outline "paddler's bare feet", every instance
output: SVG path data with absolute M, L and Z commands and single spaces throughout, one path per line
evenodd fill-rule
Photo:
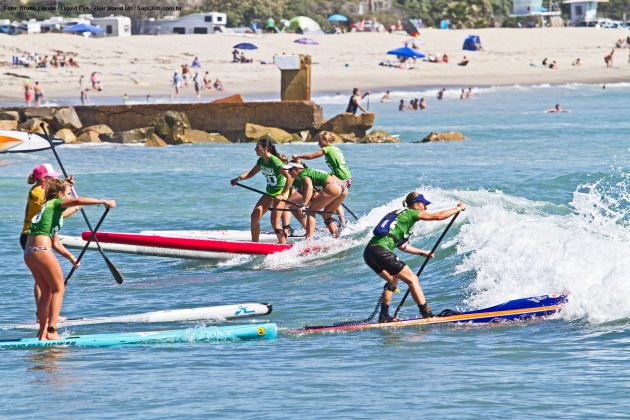
M 54 332 L 56 333 L 46 333 L 45 336 L 44 340 L 58 340 L 61 338 L 58 333 Z

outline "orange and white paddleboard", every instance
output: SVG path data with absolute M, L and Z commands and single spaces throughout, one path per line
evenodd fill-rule
M 46 138 L 42 135 L 34 133 L 10 130 L 0 130 L 0 153 L 22 153 L 39 151 L 48 149 L 50 148 L 50 144 Z M 57 146 L 65 142 L 62 139 L 54 137 L 52 140 L 54 145 Z

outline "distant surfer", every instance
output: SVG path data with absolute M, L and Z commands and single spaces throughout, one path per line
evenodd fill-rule
M 571 111 L 566 109 L 562 109 L 560 106 L 560 104 L 556 104 L 553 108 L 547 110 L 544 112 L 551 113 L 562 113 L 571 112 Z
M 427 207 L 431 203 L 421 194 L 410 192 L 402 203 L 406 209 L 388 213 L 379 223 L 373 232 L 374 236 L 369 242 L 363 254 L 366 264 L 383 279 L 387 282 L 384 288 L 378 322 L 392 322 L 397 320 L 389 315 L 389 307 L 399 279 L 408 284 L 412 296 L 419 308 L 420 315 L 424 318 L 432 317 L 433 315 L 424 295 L 417 276 L 393 251 L 397 248 L 408 253 L 433 258 L 433 253 L 409 245 L 409 236 L 416 222 L 420 220 L 427 221 L 440 221 L 448 218 L 466 209 L 465 203 L 460 202 L 452 209 L 433 213 L 426 211 Z

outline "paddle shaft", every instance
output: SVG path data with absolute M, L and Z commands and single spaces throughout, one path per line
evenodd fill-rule
M 98 250 L 102 256 L 115 279 L 118 284 L 122 284 L 124 280 L 122 275 L 115 265 L 111 261 L 105 254 L 98 241 L 95 237 L 94 241 L 97 246 Z M 43 122 L 40 126 L 44 132 L 46 139 L 49 143 L 57 161 L 64 175 L 64 177 L 69 178 L 67 173 L 45 126 Z M 83 217 L 89 230 L 93 231 L 92 227 L 83 208 L 80 209 L 80 210 Z M 72 193 L 75 198 L 79 198 L 73 185 L 72 188 Z
M 438 240 L 433 247 L 431 251 L 431 255 L 435 253 L 439 245 L 445 236 L 448 231 L 451 227 L 458 216 L 459 212 L 454 215 L 441 235 Z M 401 309 L 405 302 L 410 292 L 410 287 L 408 289 L 403 297 L 396 310 L 393 317 L 396 318 Z M 419 277 L 428 263 L 430 258 L 426 257 L 425 260 L 416 275 Z
M 265 192 L 248 186 L 237 182 L 233 185 L 237 185 L 241 187 L 260 194 L 276 199 L 278 199 L 283 202 L 296 206 L 301 207 L 301 205 L 295 202 L 288 200 L 284 199 L 280 199 L 277 197 Z
M 107 207 L 104 212 L 97 224 L 94 230 L 91 229 L 91 234 L 82 250 L 77 259 L 76 262 L 78 264 L 87 250 L 91 242 L 96 239 L 96 233 L 99 228 L 104 220 L 110 209 L 111 208 Z M 76 265 L 74 265 L 67 276 L 64 282 L 66 286 L 69 280 L 76 269 Z

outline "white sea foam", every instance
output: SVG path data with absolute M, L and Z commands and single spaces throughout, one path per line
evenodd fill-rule
M 626 214 L 630 204 L 628 193 L 630 185 L 627 175 L 620 180 L 617 174 L 615 182 L 601 181 L 577 187 L 571 206 L 575 211 L 562 215 L 551 215 L 541 210 L 540 203 L 498 195 L 486 192 L 471 193 L 478 196 L 479 204 L 470 207 L 467 224 L 463 226 L 457 238 L 458 252 L 468 254 L 457 268 L 457 272 L 475 272 L 474 279 L 469 286 L 471 295 L 466 303 L 474 307 L 484 307 L 516 298 L 560 292 L 569 293 L 569 301 L 561 315 L 567 319 L 584 318 L 593 323 L 606 322 L 630 317 L 630 242 L 630 228 Z

